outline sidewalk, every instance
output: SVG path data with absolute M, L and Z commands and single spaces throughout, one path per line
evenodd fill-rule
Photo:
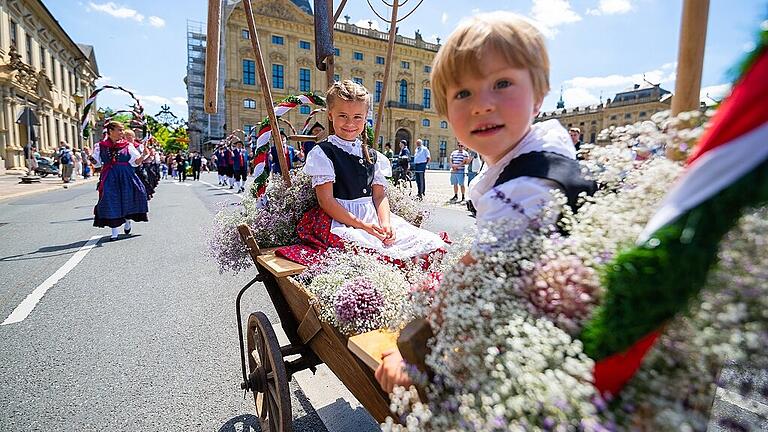
M 29 195 L 39 193 L 87 185 L 93 185 L 98 181 L 98 177 L 92 177 L 88 179 L 79 179 L 66 184 L 62 182 L 61 178 L 50 175 L 45 178 L 41 178 L 39 183 L 24 184 L 19 180 L 23 175 L 15 174 L 7 174 L 5 175 L 0 175 L 0 201 Z

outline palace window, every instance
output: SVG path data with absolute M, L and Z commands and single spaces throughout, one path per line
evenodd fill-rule
M 645 111 L 641 111 L 639 114 L 640 119 L 641 118 L 646 117 L 647 113 Z
M 431 108 L 431 89 L 427 88 L 426 88 L 424 89 L 423 90 L 423 106 L 426 110 L 427 109 Z
M 243 85 L 255 85 L 255 63 L 253 60 L 249 60 L 245 59 L 247 60 L 243 60 Z
M 429 127 L 430 125 L 430 120 L 428 119 L 423 119 L 422 122 L 422 126 L 425 127 Z
M 430 143 L 429 139 L 424 139 L 423 138 L 422 143 L 425 147 L 429 148 L 429 141 Z
M 299 43 L 299 47 L 300 49 L 309 50 L 311 49 L 311 43 L 308 41 L 300 40 Z
M 404 69 L 410 69 L 410 62 L 406 61 L 401 61 L 401 68 Z
M 27 34 L 26 33 L 25 42 L 26 56 L 26 60 L 29 65 L 32 65 L 33 60 L 32 53 L 32 39 L 31 35 Z
M 441 121 L 440 124 L 440 128 L 445 129 L 449 128 L 448 127 L 448 125 L 447 121 Z
M 18 49 L 18 43 L 17 39 L 18 31 L 18 25 L 15 21 L 11 20 L 10 25 L 10 43 Z
M 243 104 L 244 108 L 249 109 L 255 109 L 256 107 L 256 101 L 248 98 L 243 100 Z
M 284 45 L 284 37 L 282 36 L 272 35 L 272 44 L 279 45 Z
M 250 39 L 250 34 L 249 30 L 245 29 L 242 29 L 241 32 L 241 37 L 246 40 Z
M 407 81 L 404 79 L 400 81 L 400 91 L 399 100 L 400 104 L 407 104 L 408 102 L 408 85 Z
M 272 64 L 272 84 L 273 88 L 278 89 L 284 89 L 284 66 L 279 64 Z
M 339 74 L 334 74 L 334 81 L 336 82 L 340 81 L 340 77 Z
M 376 64 L 383 65 L 385 64 L 385 58 L 381 56 L 376 56 Z
M 247 140 L 247 139 L 250 134 L 253 127 L 253 125 L 248 124 L 244 124 L 246 125 L 243 125 L 243 130 L 246 136 L 246 142 Z
M 424 73 L 431 73 L 431 66 L 429 65 L 425 65 L 424 68 Z
M 381 81 L 376 81 L 375 84 L 374 103 L 379 103 L 381 99 L 381 95 L 383 87 L 383 82 Z
M 362 61 L 363 59 L 363 53 L 361 52 L 354 52 L 353 55 L 353 59 L 358 61 Z
M 310 69 L 306 68 L 299 68 L 299 91 L 306 92 L 310 91 L 311 85 L 311 80 Z
M 41 46 L 39 47 L 40 59 L 40 68 L 41 70 L 46 68 L 46 64 L 45 59 L 46 61 L 46 53 L 45 49 Z
M 340 49 L 338 48 L 334 48 L 334 55 L 336 56 L 340 56 Z
M 631 119 L 632 116 L 631 113 L 626 113 L 624 116 L 625 119 Z
M 353 77 L 352 80 L 356 83 L 362 85 L 363 85 L 363 79 L 359 77 Z
M 300 114 L 306 115 L 310 114 L 311 110 L 311 107 L 308 105 L 301 105 L 299 109 Z

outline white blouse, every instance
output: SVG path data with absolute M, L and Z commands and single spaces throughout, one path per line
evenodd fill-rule
M 320 147 L 316 145 L 307 155 L 305 164 L 303 169 L 306 174 L 312 176 L 312 187 L 329 182 L 335 182 L 335 171 L 332 163 Z M 377 159 L 375 165 L 373 184 L 378 184 L 386 187 L 387 183 L 386 177 L 390 177 L 392 174 L 390 161 L 381 153 L 369 147 L 369 152 L 376 152 Z M 328 141 L 347 153 L 358 157 L 362 157 L 362 144 L 360 140 L 350 141 L 343 140 L 335 135 L 329 135 Z
M 387 247 L 381 241 L 363 230 L 344 225 L 333 219 L 330 231 L 346 241 L 368 248 L 395 259 L 407 259 L 428 253 L 447 246 L 438 235 L 414 226 L 395 214 L 390 214 L 390 223 L 395 235 L 395 243 Z M 332 162 L 318 145 L 307 154 L 304 172 L 312 176 L 312 187 L 329 182 L 335 182 L 336 178 Z M 351 200 L 336 198 L 337 202 L 346 210 L 362 221 L 368 223 L 379 223 L 378 214 L 371 197 L 362 197 Z M 386 187 L 387 183 L 386 177 L 391 175 L 391 168 L 390 161 L 381 153 L 377 152 L 373 183 Z M 357 157 L 362 157 L 361 141 L 346 141 L 332 134 L 328 140 L 334 145 L 346 152 Z
M 130 157 L 129 164 L 135 167 L 139 165 L 135 161 L 141 156 L 141 152 L 133 145 L 129 145 L 125 147 L 127 147 Z M 97 165 L 103 164 L 100 158 L 100 147 L 99 143 L 96 143 L 93 150 L 91 156 L 97 161 Z
M 532 125 L 531 129 L 515 148 L 496 163 L 486 163 L 486 168 L 471 182 L 469 195 L 477 211 L 477 222 L 479 228 L 490 222 L 505 218 L 536 217 L 543 206 L 552 200 L 551 190 L 559 187 L 554 181 L 531 177 L 518 177 L 496 187 L 494 185 L 498 177 L 511 160 L 523 154 L 539 151 L 553 152 L 576 160 L 576 150 L 567 131 L 558 121 L 554 119 Z

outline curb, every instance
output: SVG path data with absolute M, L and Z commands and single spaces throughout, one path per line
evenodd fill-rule
M 13 193 L 8 195 L 0 195 L 0 201 L 27 196 L 39 193 L 48 192 L 57 190 L 77 187 L 88 184 L 94 183 L 98 181 L 99 177 L 94 178 L 86 179 L 79 180 L 74 183 L 68 183 L 66 188 L 64 186 L 64 184 L 48 185 L 39 188 L 31 189 L 26 191 Z

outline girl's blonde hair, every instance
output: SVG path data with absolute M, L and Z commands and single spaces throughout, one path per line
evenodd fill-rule
M 531 79 L 536 100 L 541 101 L 550 90 L 549 79 L 549 61 L 543 34 L 523 17 L 512 13 L 500 11 L 477 15 L 463 22 L 459 26 L 447 39 L 434 58 L 430 77 L 436 108 L 440 115 L 447 116 L 447 90 L 449 86 L 459 85 L 462 77 L 469 75 L 480 76 L 479 66 L 483 60 L 483 56 L 490 52 L 500 55 L 511 67 L 528 69 Z
M 335 81 L 326 92 L 326 101 L 328 110 L 331 110 L 337 101 L 341 100 L 349 102 L 364 102 L 368 109 L 371 105 L 371 95 L 365 87 L 351 80 Z M 363 155 L 367 162 L 371 164 L 371 159 L 369 153 L 369 147 L 372 143 L 368 143 L 368 135 L 365 127 L 362 134 L 362 147 Z M 335 134 L 333 125 L 329 118 L 329 134 Z

